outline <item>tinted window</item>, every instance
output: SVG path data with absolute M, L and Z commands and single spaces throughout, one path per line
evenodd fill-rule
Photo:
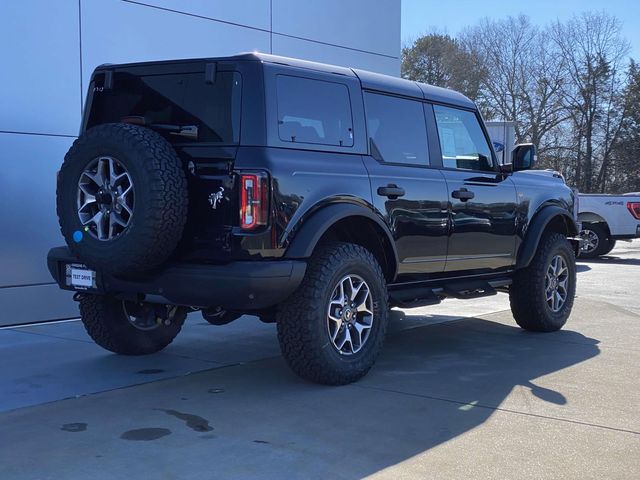
M 371 152 L 372 155 L 382 161 L 418 165 L 428 165 L 428 154 L 426 128 L 423 106 L 421 102 L 366 92 L 365 97 L 367 127 Z
M 337 83 L 283 75 L 277 75 L 277 101 L 279 138 L 286 142 L 318 144 L 353 147 L 353 130 L 349 92 L 346 85 Z
M 225 144 L 238 144 L 240 135 L 241 84 L 241 75 L 236 72 L 218 72 L 214 84 L 206 84 L 204 73 L 195 73 L 160 75 L 138 76 L 123 72 L 117 72 L 114 76 L 112 90 L 98 91 L 94 94 L 93 104 L 88 126 L 100 123 L 119 122 L 126 117 L 139 117 L 138 121 L 165 134 L 170 141 L 181 142 L 189 141 L 210 142 Z M 175 134 L 186 127 L 191 132 L 191 136 L 184 134 Z
M 444 167 L 487 171 L 493 169 L 493 162 L 490 148 L 476 115 L 472 112 L 453 108 L 434 105 L 434 109 L 442 154 Z

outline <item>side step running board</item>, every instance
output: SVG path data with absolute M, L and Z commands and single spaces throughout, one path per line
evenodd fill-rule
M 392 306 L 397 306 L 403 308 L 412 308 L 438 304 L 443 299 L 447 297 L 462 299 L 478 298 L 497 294 L 499 289 L 506 287 L 511 284 L 511 278 L 498 278 L 490 280 L 460 280 L 442 283 L 438 285 L 429 285 L 417 286 L 413 284 L 407 286 L 397 285 L 391 285 L 389 290 L 390 302 Z
M 390 290 L 389 294 L 390 298 L 390 302 L 392 306 L 398 306 L 402 308 L 412 308 L 437 304 L 441 302 L 441 298 L 433 289 L 427 288 L 413 287 L 409 288 L 396 290 Z

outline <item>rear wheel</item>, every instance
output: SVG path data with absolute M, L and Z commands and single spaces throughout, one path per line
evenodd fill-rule
M 319 248 L 310 260 L 304 280 L 296 292 L 280 306 L 277 316 L 278 337 L 283 355 L 290 367 L 301 377 L 321 384 L 340 385 L 353 382 L 364 376 L 373 365 L 382 347 L 388 324 L 388 301 L 385 279 L 380 266 L 374 256 L 362 246 L 344 243 L 333 243 Z
M 528 267 L 517 271 L 509 291 L 511 309 L 515 319 L 519 326 L 526 330 L 544 332 L 549 332 L 558 330 L 564 326 L 570 314 L 575 296 L 576 282 L 576 272 L 575 259 L 572 247 L 564 235 L 556 233 L 549 233 L 544 235 L 540 242 L 537 252 Z
M 129 355 L 142 355 L 158 352 L 170 344 L 180 331 L 186 317 L 186 308 L 168 305 L 133 302 L 121 300 L 105 295 L 82 295 L 80 299 L 80 306 L 81 318 L 87 332 L 96 343 L 107 350 L 120 354 Z
M 602 225 L 598 223 L 590 224 L 583 224 L 583 228 L 580 232 L 580 236 L 582 241 L 579 256 L 582 258 L 595 258 L 609 252 L 614 246 L 609 247 L 612 241 L 609 236 L 607 229 Z
M 611 237 L 609 237 L 608 242 L 606 247 L 603 251 L 601 255 L 606 255 L 610 253 L 615 247 L 616 243 L 616 240 Z

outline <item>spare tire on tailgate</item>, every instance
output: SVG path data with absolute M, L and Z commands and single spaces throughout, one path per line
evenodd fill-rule
M 77 139 L 66 155 L 58 177 L 57 190 L 57 212 L 62 233 L 73 253 L 89 267 L 112 274 L 138 273 L 158 267 L 172 254 L 181 238 L 187 216 L 188 194 L 186 177 L 181 161 L 167 140 L 154 131 L 138 126 L 121 123 L 99 125 L 88 130 Z

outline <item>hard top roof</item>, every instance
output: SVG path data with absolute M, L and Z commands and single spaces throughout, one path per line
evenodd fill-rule
M 358 69 L 348 68 L 327 64 L 256 52 L 257 53 L 241 54 L 236 58 L 253 59 L 268 63 L 282 64 L 294 67 L 305 68 L 323 72 L 340 74 L 359 78 L 363 88 L 373 90 L 429 100 L 437 102 L 453 104 L 475 109 L 475 104 L 461 93 L 448 89 L 391 76 Z
M 282 56 L 256 52 L 250 52 L 224 57 L 148 62 L 126 64 L 126 66 L 134 66 L 149 64 L 186 63 L 209 61 L 259 61 L 263 63 L 279 64 L 294 67 L 358 78 L 363 88 L 383 92 L 461 106 L 468 108 L 475 108 L 475 104 L 470 99 L 458 92 L 448 89 L 363 70 L 344 67 Z M 123 67 L 124 65 L 103 65 L 98 68 Z

